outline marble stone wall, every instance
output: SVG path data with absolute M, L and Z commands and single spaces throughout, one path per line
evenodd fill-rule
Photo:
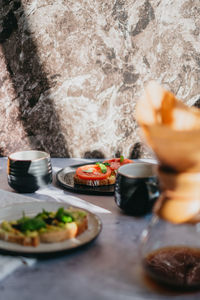
M 26 149 L 43 149 L 53 156 L 64 157 L 108 157 L 122 155 L 134 158 L 152 156 L 141 139 L 134 115 L 135 105 L 143 90 L 144 85 L 151 79 L 155 79 L 173 92 L 183 101 L 189 105 L 199 106 L 200 83 L 200 4 L 199 0 L 96 0 L 0 0 L 0 155 L 7 155 L 11 152 Z

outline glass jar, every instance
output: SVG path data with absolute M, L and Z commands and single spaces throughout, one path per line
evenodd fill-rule
M 168 286 L 186 289 L 195 288 L 200 288 L 200 223 L 194 224 L 173 224 L 161 219 L 157 216 L 154 216 L 151 221 L 148 228 L 143 231 L 141 239 L 141 248 L 142 262 L 144 269 L 148 276 L 160 283 Z
M 163 185 L 163 177 L 160 177 L 161 181 L 161 196 L 159 201 L 158 199 L 159 207 L 157 213 L 153 216 L 148 228 L 143 231 L 141 238 L 141 247 L 142 263 L 144 270 L 148 277 L 149 277 L 158 283 L 172 288 L 176 288 L 184 290 L 193 289 L 200 289 L 200 223 L 198 211 L 196 215 L 191 219 L 192 208 L 198 209 L 197 204 L 199 204 L 200 190 L 199 192 L 200 182 L 197 189 L 197 180 L 194 185 L 195 191 L 192 198 L 187 194 L 188 200 L 182 196 L 181 192 L 184 188 L 177 189 L 178 184 L 173 185 L 173 191 L 169 184 Z M 164 179 L 165 183 L 168 183 L 171 178 L 170 174 L 166 174 L 167 178 Z M 170 182 L 180 182 L 178 177 Z M 183 177 L 183 174 L 181 174 L 181 181 Z M 171 222 L 171 220 L 178 221 L 176 222 Z M 180 208 L 183 207 L 183 212 Z M 171 208 L 177 208 L 174 210 Z

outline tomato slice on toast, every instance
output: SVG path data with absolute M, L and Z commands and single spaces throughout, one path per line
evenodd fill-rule
M 100 166 L 96 164 L 94 165 L 85 165 L 80 167 L 76 169 L 76 174 L 79 178 L 87 180 L 102 180 L 107 178 L 111 175 L 111 171 L 110 167 L 107 167 L 107 169 L 105 173 L 102 172 Z
M 132 163 L 133 163 L 133 160 L 121 158 L 114 158 L 107 160 L 102 163 L 107 163 L 111 166 L 108 167 L 110 167 L 112 171 L 116 170 L 121 166 L 125 164 Z

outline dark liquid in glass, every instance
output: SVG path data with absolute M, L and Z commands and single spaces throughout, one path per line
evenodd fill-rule
M 200 249 L 193 248 L 189 247 L 183 247 L 170 247 L 162 248 L 151 253 L 147 255 L 143 262 L 144 263 L 144 267 L 148 275 L 159 283 L 166 285 L 170 287 L 181 289 L 195 289 L 200 288 Z

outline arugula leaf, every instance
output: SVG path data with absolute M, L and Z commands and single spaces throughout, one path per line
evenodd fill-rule
M 23 216 L 24 217 L 19 220 L 18 221 L 16 225 L 13 225 L 13 227 L 21 231 L 21 232 L 32 231 L 38 230 L 46 227 L 46 223 L 44 221 L 41 217 L 37 217 L 31 218 Z
M 36 217 L 41 217 L 43 219 L 48 218 L 50 214 L 50 212 L 49 212 L 44 209 L 43 209 L 41 213 L 38 213 Z
M 99 166 L 101 170 L 101 172 L 105 174 L 107 172 L 107 168 L 105 164 L 98 162 L 95 164 L 99 165 Z
M 120 157 L 120 162 L 121 164 L 124 160 L 124 156 L 122 154 Z
M 104 166 L 110 166 L 110 163 L 106 162 L 102 164 L 106 165 Z
M 50 217 L 51 213 L 43 209 L 43 211 L 35 216 L 36 217 L 30 217 L 26 216 L 24 212 L 22 218 L 17 220 L 17 223 L 12 225 L 12 227 L 24 233 L 28 231 L 34 231 L 39 230 L 42 228 L 46 228 L 47 223 L 48 224 L 52 224 L 52 222 L 56 219 L 60 222 L 64 223 L 69 223 L 74 221 L 74 218 L 72 214 L 64 209 L 63 207 L 62 207 L 57 210 L 55 217 Z
M 25 222 L 25 221 L 30 219 L 30 217 L 25 216 L 25 215 L 24 211 L 23 214 L 22 218 L 21 218 L 16 222 L 19 224 Z

